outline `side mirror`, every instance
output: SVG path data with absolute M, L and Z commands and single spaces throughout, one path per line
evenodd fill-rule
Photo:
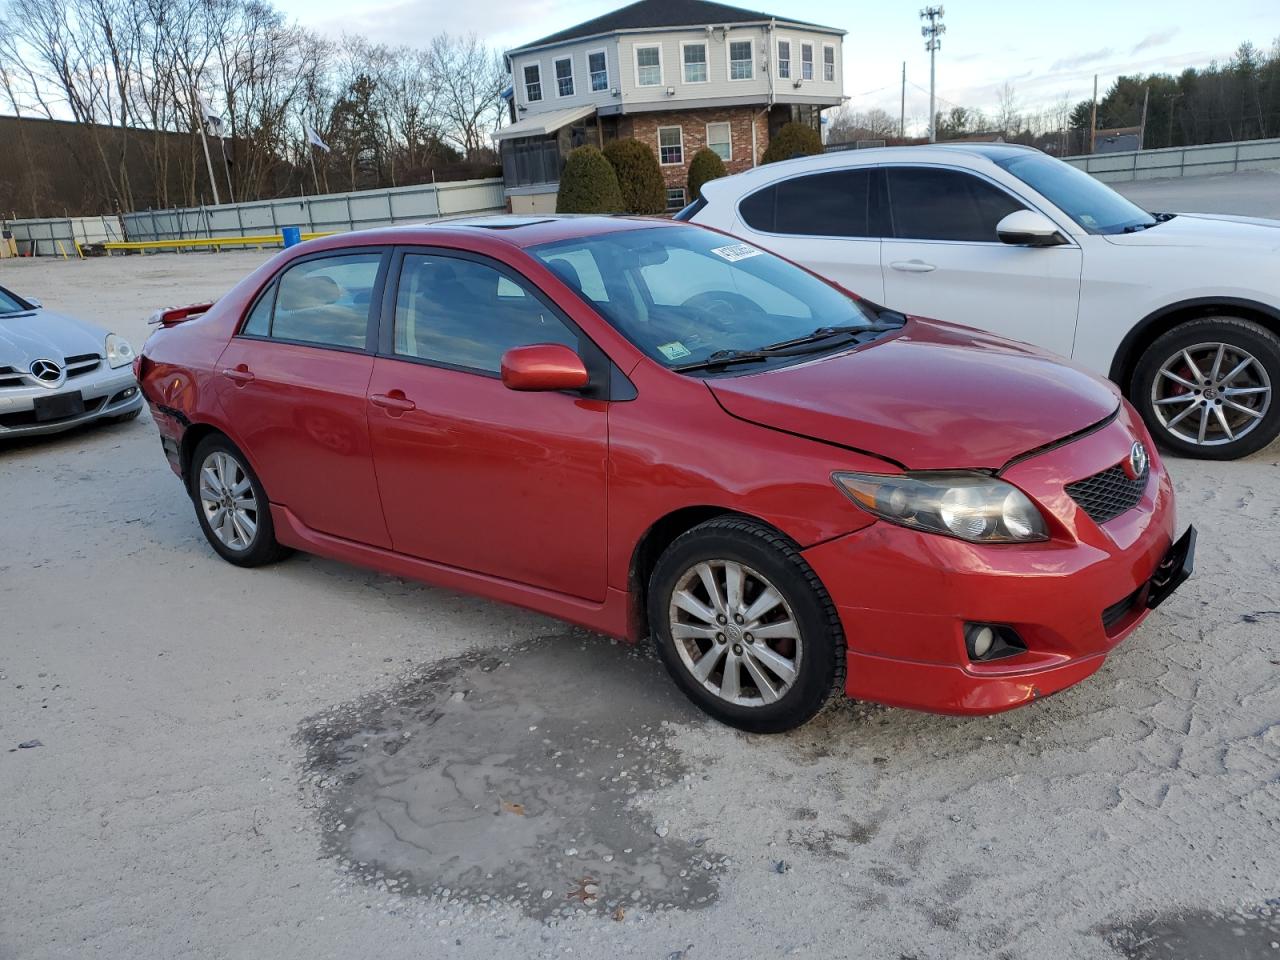
M 38 309 L 43 307 L 42 301 L 31 297 L 23 297 L 23 299 L 34 308 Z
M 1005 244 L 1038 247 L 1060 245 L 1068 242 L 1054 223 L 1042 214 L 1031 210 L 1020 210 L 1008 215 L 999 222 L 996 229 L 999 240 Z
M 587 386 L 590 378 L 582 358 L 570 347 L 559 344 L 537 344 L 509 349 L 501 358 L 501 376 L 503 384 L 511 390 L 531 392 L 559 391 L 580 389 Z

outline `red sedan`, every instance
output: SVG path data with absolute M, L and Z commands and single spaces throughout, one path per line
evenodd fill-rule
M 691 699 L 723 722 L 758 732 L 788 730 L 813 716 L 834 693 L 945 713 L 989 713 L 1022 705 L 1084 679 L 1191 572 L 1194 530 L 1174 542 L 1174 492 L 1145 427 L 1113 386 L 1030 347 L 873 306 L 773 255 L 698 226 L 632 219 L 507 217 L 354 233 L 311 242 L 279 254 L 215 304 L 163 313 L 136 366 L 171 465 L 189 491 L 208 542 L 227 561 L 248 567 L 277 560 L 295 548 L 506 601 L 634 641 L 652 635 L 672 676 Z

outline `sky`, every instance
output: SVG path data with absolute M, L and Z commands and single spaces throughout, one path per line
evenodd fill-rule
M 1069 0 L 1049 3 L 1042 0 L 944 0 L 946 32 L 937 62 L 939 110 L 959 104 L 994 114 L 1002 85 L 1012 83 L 1020 109 L 1045 109 L 1066 96 L 1073 102 L 1090 97 L 1095 73 L 1099 74 L 1100 96 L 1118 74 L 1169 72 L 1226 60 L 1245 39 L 1267 49 L 1280 35 L 1280 0 Z M 619 0 L 366 0 L 357 6 L 349 0 L 276 0 L 277 5 L 300 23 L 336 38 L 352 32 L 389 44 L 425 44 L 435 32 L 475 33 L 500 50 L 510 49 L 624 5 Z M 844 91 L 855 111 L 878 107 L 899 114 L 902 66 L 906 60 L 907 126 L 923 126 L 928 116 L 929 59 L 920 32 L 920 0 L 743 0 L 738 5 L 784 17 L 844 28 Z

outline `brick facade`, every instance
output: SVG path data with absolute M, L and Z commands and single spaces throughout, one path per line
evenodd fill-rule
M 660 156 L 658 130 L 664 127 L 681 127 L 682 156 L 680 164 L 662 164 L 661 168 L 667 188 L 687 189 L 688 167 L 694 154 L 707 145 L 707 125 L 727 121 L 730 125 L 731 158 L 725 162 L 727 173 L 733 174 L 752 168 L 763 154 L 769 143 L 769 129 L 768 114 L 762 106 L 737 106 L 739 107 L 637 113 L 618 118 L 617 136 L 623 138 L 633 137 L 648 145 Z M 753 123 L 755 127 L 754 152 L 752 133 Z

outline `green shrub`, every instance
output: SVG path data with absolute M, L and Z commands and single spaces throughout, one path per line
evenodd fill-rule
M 796 122 L 789 122 L 783 126 L 771 141 L 762 158 L 762 163 L 769 163 L 789 159 L 798 155 L 803 156 L 821 154 L 823 149 L 819 133 L 810 126 Z
M 615 171 L 621 192 L 624 212 L 634 214 L 649 215 L 662 213 L 665 209 L 665 185 L 656 154 L 652 148 L 634 138 L 611 140 L 604 148 L 603 153 Z
M 694 155 L 690 164 L 687 183 L 689 200 L 696 200 L 700 195 L 701 188 L 707 181 L 726 176 L 727 172 L 721 157 L 709 148 L 705 147 L 698 150 Z
M 558 213 L 616 213 L 623 210 L 623 202 L 617 177 L 612 166 L 595 146 L 586 145 L 577 148 L 569 153 L 560 177 L 556 209 Z

